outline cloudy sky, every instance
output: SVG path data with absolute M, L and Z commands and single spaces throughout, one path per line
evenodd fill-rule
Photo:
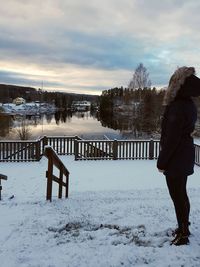
M 153 85 L 158 87 L 166 85 L 170 76 L 177 66 L 187 65 L 194 66 L 198 73 L 200 69 L 200 34 L 199 30 L 200 20 L 200 0 L 194 0 L 100 0 L 7 0 L 1 2 L 0 9 L 0 83 L 4 83 L 31 86 L 41 89 L 42 83 L 44 89 L 70 92 L 100 94 L 102 90 L 118 86 L 127 86 L 136 67 L 141 62 L 147 67 Z

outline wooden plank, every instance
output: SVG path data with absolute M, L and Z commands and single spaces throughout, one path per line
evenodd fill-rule
M 26 143 L 27 148 L 28 152 L 28 159 L 26 160 L 30 161 L 31 160 L 32 148 L 31 146 Z
M 67 174 L 66 179 L 66 185 L 65 198 L 68 198 L 69 192 L 69 177 Z
M 62 165 L 61 163 L 60 169 L 59 182 L 58 197 L 58 198 L 62 198 L 62 193 L 63 179 L 63 172 Z
M 53 157 L 53 162 L 55 166 L 59 169 L 60 167 L 60 162 L 62 162 L 56 154 L 54 150 L 53 151 L 51 147 L 46 147 L 45 151 L 44 152 L 44 156 L 46 156 L 48 158 Z M 64 167 L 63 169 L 64 173 L 65 174 L 69 174 L 69 172 L 66 167 L 65 167 L 63 163 L 62 163 Z
M 6 159 L 8 157 L 9 149 L 9 143 L 7 143 L 6 142 L 5 147 Z
M 5 159 L 5 143 L 3 143 L 2 146 L 2 153 L 3 157 L 1 158 Z
M 141 159 L 141 141 L 139 141 L 139 159 Z
M 0 174 L 0 179 L 7 180 L 8 178 L 6 175 Z
M 136 146 L 136 154 L 135 158 L 138 159 L 138 142 L 137 141 L 135 142 Z
M 125 141 L 126 147 L 126 159 L 128 159 L 128 155 L 129 145 L 128 140 L 126 143 Z
M 145 142 L 145 151 L 146 149 L 145 154 L 145 159 L 147 159 L 148 155 L 148 142 Z
M 59 148 L 59 144 L 58 140 L 60 139 L 56 138 L 55 137 L 56 147 L 57 147 L 56 151 L 59 155 L 60 153 Z
M 67 185 L 63 180 L 61 183 L 60 179 L 61 178 L 59 178 L 53 174 L 52 175 L 52 181 L 53 181 L 59 184 L 62 184 L 62 186 L 66 186 Z M 46 174 L 46 178 L 48 178 L 48 174 L 49 175 L 47 170 Z
M 63 138 L 63 146 L 62 155 L 68 154 L 66 152 L 66 145 L 65 138 Z
M 71 156 L 73 154 L 72 147 L 73 149 L 72 144 L 72 138 L 71 138 L 69 139 L 68 140 L 68 152 Z
M 142 142 L 142 159 L 144 159 L 144 144 L 146 143 Z
M 16 143 L 16 156 L 18 162 L 19 160 L 19 155 L 20 147 L 20 143 Z
M 132 156 L 132 143 L 133 142 L 129 141 L 129 159 L 133 158 L 132 157 L 131 154 Z

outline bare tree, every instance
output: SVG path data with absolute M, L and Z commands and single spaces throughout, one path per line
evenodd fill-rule
M 149 74 L 146 68 L 141 62 L 136 69 L 130 82 L 128 87 L 131 89 L 142 89 L 151 87 L 151 80 L 149 78 Z
M 17 134 L 21 141 L 22 140 L 28 140 L 31 136 L 30 128 L 28 127 L 25 121 L 25 119 L 23 119 L 19 128 L 16 130 Z

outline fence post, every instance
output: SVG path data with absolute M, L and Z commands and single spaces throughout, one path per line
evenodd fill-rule
M 78 141 L 76 138 L 74 141 L 74 150 L 75 160 L 78 160 Z
M 40 159 L 40 140 L 36 141 L 36 160 L 39 161 Z
M 47 191 L 46 200 L 48 200 L 52 201 L 52 190 L 53 174 L 53 161 L 52 156 L 50 156 L 48 162 L 48 170 L 46 174 L 47 180 Z
M 115 139 L 113 142 L 113 160 L 117 160 L 118 156 L 118 141 Z
M 58 196 L 58 198 L 62 198 L 62 188 L 63 184 L 62 186 L 63 180 L 63 168 L 61 164 L 59 165 L 61 165 L 60 168 L 59 183 L 60 181 L 59 185 Z
M 66 177 L 66 185 L 65 198 L 68 198 L 69 190 L 69 172 Z
M 42 154 L 44 154 L 44 148 L 47 144 L 48 146 L 48 140 L 47 136 L 44 136 L 43 139 L 43 149 Z
M 154 159 L 154 140 L 152 139 L 150 139 L 149 144 L 149 159 L 152 160 Z

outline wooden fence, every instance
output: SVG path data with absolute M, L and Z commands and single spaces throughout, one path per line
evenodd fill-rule
M 100 159 L 104 160 L 104 159 L 108 160 L 110 159 L 114 160 L 123 159 L 155 159 L 158 157 L 160 146 L 158 140 L 102 140 L 75 140 L 75 160 L 95 160 Z
M 65 188 L 65 198 L 68 198 L 69 186 L 69 172 L 67 168 L 64 165 L 55 152 L 52 148 L 53 147 L 45 147 L 44 154 L 48 159 L 48 169 L 46 173 L 47 183 L 46 200 L 52 200 L 52 191 L 53 181 L 59 184 L 58 191 L 58 198 L 62 198 L 62 190 L 64 186 Z M 59 176 L 57 177 L 54 173 L 54 167 L 56 167 L 59 171 Z M 65 176 L 65 182 L 63 181 L 64 177 L 62 176 Z
M 0 161 L 32 161 L 39 160 L 40 158 L 40 147 L 38 143 L 38 141 L 0 141 Z
M 39 161 L 43 155 L 44 153 L 44 147 L 47 145 L 51 146 L 59 155 L 74 155 L 74 140 L 77 139 L 81 139 L 77 136 L 70 137 L 62 136 L 58 137 L 60 136 L 55 137 L 51 136 L 46 136 L 42 137 L 37 140 L 32 140 L 24 141 L 18 140 L 12 141 L 14 140 L 8 141 L 0 141 L 0 162 L 8 162 L 35 161 Z
M 75 160 L 100 160 L 137 159 L 157 159 L 159 152 L 160 148 L 160 144 L 158 140 L 83 140 L 77 136 L 55 136 L 45 136 L 34 141 L 0 141 L 0 162 L 8 162 L 13 161 L 17 162 L 26 161 L 39 161 L 44 154 L 44 147 L 47 145 L 52 147 L 58 155 L 75 155 Z M 200 146 L 195 144 L 195 163 L 200 166 Z

